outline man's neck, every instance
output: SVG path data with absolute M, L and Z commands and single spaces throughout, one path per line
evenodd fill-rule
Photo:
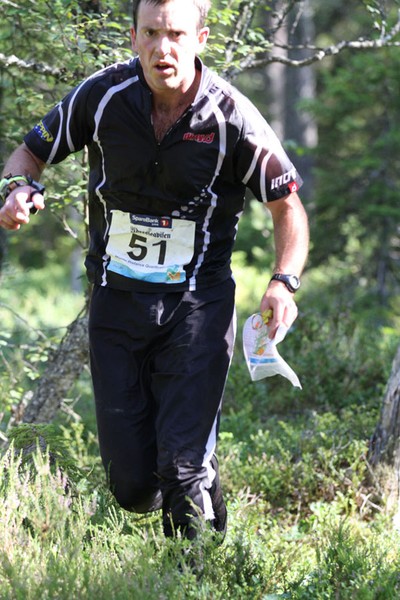
M 201 77 L 201 73 L 196 68 L 193 80 L 191 84 L 186 91 L 178 90 L 170 91 L 160 94 L 153 93 L 153 114 L 173 114 L 181 112 L 183 113 L 193 102 L 199 88 Z

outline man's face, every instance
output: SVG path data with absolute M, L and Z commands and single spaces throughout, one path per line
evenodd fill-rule
M 166 94 L 177 91 L 185 92 L 193 82 L 195 70 L 195 57 L 205 46 L 208 35 L 208 28 L 198 29 L 199 12 L 190 0 L 171 0 L 164 4 L 156 6 L 143 1 L 139 5 L 136 30 L 131 28 L 132 47 L 138 53 L 147 83 L 154 94 Z

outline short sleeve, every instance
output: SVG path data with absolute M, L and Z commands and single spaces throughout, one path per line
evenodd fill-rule
M 303 182 L 301 177 L 285 151 L 277 136 L 270 126 L 254 106 L 247 101 L 242 109 L 243 124 L 241 138 L 238 148 L 237 157 L 237 171 L 242 182 L 252 191 L 256 198 L 262 202 L 267 202 L 278 199 L 298 190 Z
M 55 164 L 61 162 L 70 154 L 81 150 L 91 139 L 93 129 L 86 109 L 87 105 L 87 96 L 90 90 L 89 82 L 87 80 L 74 89 L 58 104 L 44 116 L 24 138 L 25 143 L 32 152 L 47 164 Z

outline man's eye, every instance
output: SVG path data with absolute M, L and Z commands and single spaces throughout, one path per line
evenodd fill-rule
M 145 33 L 146 37 L 152 37 L 154 34 L 154 30 L 146 30 Z
M 171 33 L 171 37 L 174 39 L 177 39 L 181 37 L 182 36 L 182 32 L 180 31 L 174 31 Z

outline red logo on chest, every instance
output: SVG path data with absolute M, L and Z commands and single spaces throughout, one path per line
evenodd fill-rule
M 183 140 L 186 141 L 194 141 L 198 143 L 202 143 L 211 144 L 213 141 L 215 137 L 215 133 L 203 134 L 195 134 L 190 132 L 183 134 Z

